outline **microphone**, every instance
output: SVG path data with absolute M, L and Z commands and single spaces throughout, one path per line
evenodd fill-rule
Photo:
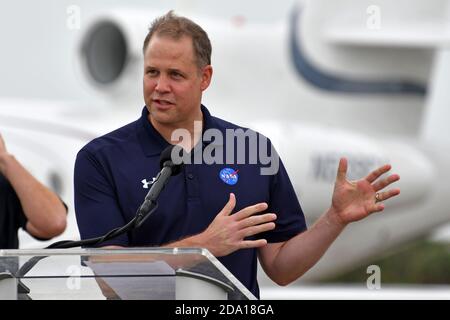
M 156 208 L 157 204 L 156 200 L 158 199 L 159 195 L 166 185 L 171 177 L 176 175 L 180 173 L 183 164 L 182 162 L 177 164 L 172 158 L 172 154 L 179 154 L 183 150 L 180 146 L 174 145 L 170 145 L 161 153 L 160 160 L 160 164 L 161 170 L 156 177 L 155 180 L 146 196 L 144 201 L 138 210 L 136 217 L 135 226 L 136 228 L 140 226 Z

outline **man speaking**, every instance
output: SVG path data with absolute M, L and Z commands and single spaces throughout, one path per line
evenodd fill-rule
M 202 103 L 202 94 L 210 85 L 213 73 L 211 62 L 211 44 L 205 31 L 193 21 L 170 12 L 154 21 L 144 42 L 144 71 L 143 86 L 145 106 L 139 119 L 88 143 L 78 154 L 75 167 L 75 206 L 78 224 L 82 239 L 97 237 L 124 225 L 132 219 L 160 169 L 160 154 L 167 146 L 179 144 L 185 151 L 181 157 L 184 163 L 181 173 L 171 179 L 159 198 L 159 206 L 137 230 L 102 244 L 106 246 L 128 247 L 134 246 L 205 247 L 222 262 L 255 296 L 259 297 L 257 278 L 257 258 L 271 279 L 281 285 L 286 285 L 300 277 L 316 263 L 348 223 L 359 220 L 384 209 L 383 201 L 399 194 L 399 189 L 380 191 L 400 178 L 396 174 L 383 179 L 377 179 L 391 168 L 386 165 L 370 173 L 366 178 L 352 182 L 346 179 L 347 159 L 340 160 L 331 206 L 308 231 L 302 210 L 283 164 L 278 158 L 269 140 L 259 134 L 213 116 Z M 267 162 L 258 156 L 270 152 L 275 170 L 263 170 Z M 236 137 L 245 134 L 244 144 L 236 143 Z

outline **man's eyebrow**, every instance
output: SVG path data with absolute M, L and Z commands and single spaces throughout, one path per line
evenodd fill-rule
M 185 73 L 181 70 L 176 68 L 170 68 L 166 70 L 169 72 L 175 72 L 183 74 Z M 150 65 L 148 65 L 146 66 L 145 67 L 146 70 L 151 69 L 159 69 L 155 67 Z
M 169 68 L 168 71 L 172 73 L 174 72 L 177 73 L 184 74 L 184 72 L 182 70 L 174 68 Z

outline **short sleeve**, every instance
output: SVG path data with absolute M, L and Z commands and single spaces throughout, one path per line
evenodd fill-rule
M 267 212 L 271 212 L 277 214 L 276 224 L 276 228 L 270 231 L 261 234 L 259 238 L 265 238 L 269 243 L 282 242 L 286 241 L 307 229 L 304 215 L 296 194 L 285 168 L 284 165 L 280 159 L 278 172 L 271 177 L 269 206 Z
M 19 228 L 24 228 L 27 221 L 18 197 L 14 190 L 6 178 L 0 174 L 0 248 L 5 249 L 17 249 L 19 245 L 17 232 Z
M 1 201 L 2 206 L 0 210 L 1 210 L 3 214 L 9 218 L 13 225 L 11 226 L 14 230 L 15 234 L 19 228 L 25 229 L 27 223 L 27 219 L 24 212 L 21 204 L 17 194 L 10 183 L 4 176 L 0 176 L 0 191 L 2 196 Z
M 115 190 L 111 176 L 106 170 L 104 164 L 99 161 L 93 154 L 83 149 L 78 153 L 75 164 L 74 179 L 75 203 L 75 209 L 78 227 L 80 232 L 81 239 L 88 239 L 102 236 L 114 229 L 121 227 L 125 225 L 125 221 L 118 203 Z M 129 242 L 128 236 L 125 234 L 98 245 L 100 247 L 110 245 L 128 246 Z

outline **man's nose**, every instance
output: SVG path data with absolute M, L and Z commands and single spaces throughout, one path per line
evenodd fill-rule
M 166 92 L 170 91 L 170 87 L 169 80 L 163 75 L 159 77 L 156 84 L 155 90 L 159 92 Z

